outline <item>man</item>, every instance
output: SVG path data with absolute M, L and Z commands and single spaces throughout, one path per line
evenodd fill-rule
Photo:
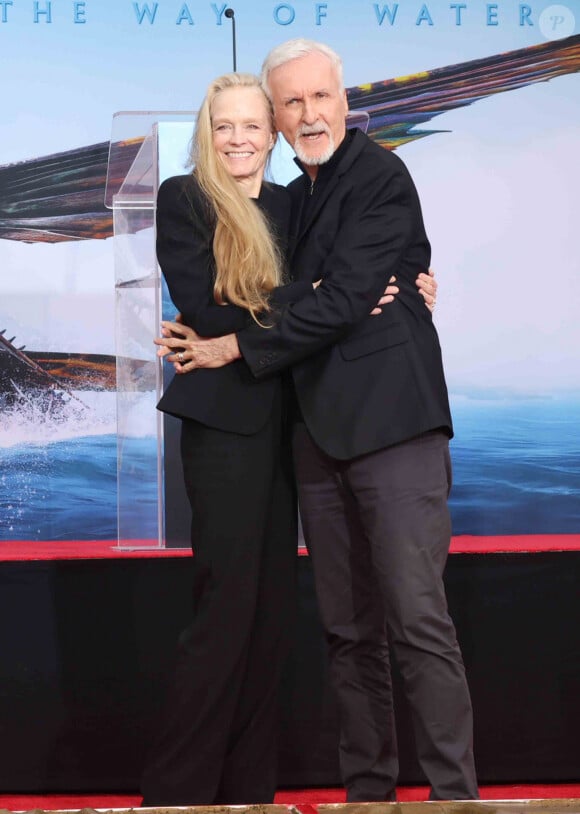
M 442 578 L 451 535 L 447 500 L 451 479 L 448 444 L 452 429 L 438 337 L 413 281 L 429 267 L 430 253 L 416 190 L 403 162 L 356 130 L 345 131 L 346 102 L 340 58 L 325 45 L 297 39 L 274 48 L 263 65 L 263 84 L 273 103 L 277 127 L 295 150 L 303 175 L 290 185 L 293 207 L 291 268 L 295 280 L 323 281 L 311 294 L 275 315 L 270 329 L 253 326 L 229 337 L 188 343 L 187 350 L 173 357 L 180 371 L 220 366 L 242 356 L 258 379 L 292 366 L 297 412 L 294 448 L 302 521 L 314 571 L 318 599 L 329 648 L 331 674 L 340 707 L 340 762 L 348 802 L 394 800 L 398 768 L 387 636 L 399 665 L 412 714 L 418 759 L 430 783 L 432 799 L 461 799 L 478 797 L 472 750 L 472 711 L 461 655 L 448 612 Z M 380 315 L 369 316 L 392 274 L 401 292 Z

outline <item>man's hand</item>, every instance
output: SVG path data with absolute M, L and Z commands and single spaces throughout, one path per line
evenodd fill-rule
M 396 277 L 392 276 L 383 294 L 380 298 L 375 308 L 371 311 L 371 315 L 377 315 L 382 313 L 382 306 L 390 303 L 394 301 L 395 295 L 399 293 L 399 288 L 394 284 L 396 281 Z
M 433 313 L 436 302 L 436 295 L 438 285 L 433 272 L 430 268 L 428 274 L 421 272 L 415 282 L 419 291 L 425 302 L 426 307 Z M 377 315 L 382 313 L 382 307 L 381 307 L 394 301 L 395 295 L 399 293 L 399 288 L 395 285 L 397 277 L 393 276 L 389 279 L 389 284 L 375 307 L 371 312 L 371 315 Z
M 218 368 L 224 366 L 241 357 L 236 336 L 231 334 L 222 337 L 204 338 L 197 335 L 192 329 L 185 325 L 177 322 L 163 321 L 162 326 L 162 336 L 154 339 L 154 343 L 160 347 L 156 354 L 174 365 L 177 374 L 187 373 L 198 368 Z

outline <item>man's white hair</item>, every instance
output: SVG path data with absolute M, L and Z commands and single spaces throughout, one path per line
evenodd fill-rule
M 343 79 L 343 69 L 341 57 L 331 48 L 323 43 L 302 38 L 296 38 L 285 42 L 271 49 L 263 63 L 261 71 L 261 80 L 262 86 L 267 96 L 271 99 L 271 94 L 269 86 L 269 75 L 271 71 L 295 59 L 307 56 L 313 53 L 319 53 L 328 58 L 336 70 L 340 91 L 344 90 Z

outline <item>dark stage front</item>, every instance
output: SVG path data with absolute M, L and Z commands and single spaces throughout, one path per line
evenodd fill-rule
M 191 560 L 179 557 L 0 563 L 0 792 L 67 791 L 135 791 L 144 754 L 158 711 L 178 632 L 188 616 Z M 481 783 L 580 782 L 580 551 L 525 554 L 463 554 L 450 556 L 446 578 L 450 605 L 465 658 L 475 710 L 477 764 Z M 280 782 L 282 786 L 338 785 L 336 709 L 327 683 L 324 653 L 308 558 L 298 557 L 299 598 L 295 645 L 285 677 Z M 403 784 L 424 781 L 414 760 L 408 711 L 399 692 L 397 703 Z

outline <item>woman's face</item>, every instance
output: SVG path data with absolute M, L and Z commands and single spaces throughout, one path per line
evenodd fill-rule
M 214 148 L 227 169 L 236 180 L 261 183 L 268 156 L 275 142 L 275 137 L 271 129 L 270 118 L 266 100 L 261 90 L 254 87 L 233 87 L 224 90 L 217 94 L 212 104 L 211 113 Z

